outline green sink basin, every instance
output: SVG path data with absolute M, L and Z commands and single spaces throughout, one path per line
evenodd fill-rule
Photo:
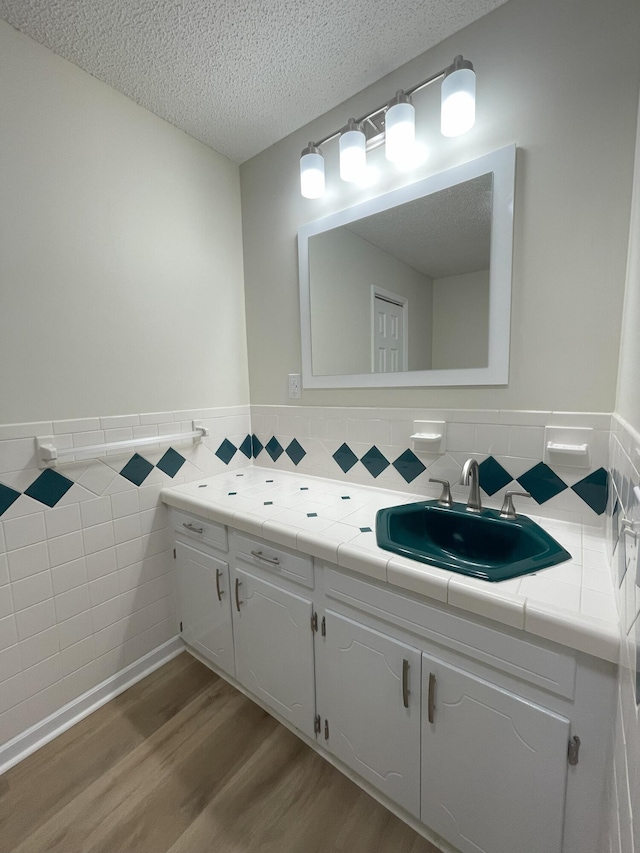
M 480 513 L 469 512 L 464 504 L 455 503 L 451 508 L 441 506 L 434 500 L 381 509 L 376 515 L 376 535 L 378 547 L 421 562 L 466 575 L 490 581 L 507 580 L 537 571 L 571 559 L 571 555 L 537 524 L 525 516 L 518 515 L 516 519 L 502 519 L 496 510 L 485 509 Z

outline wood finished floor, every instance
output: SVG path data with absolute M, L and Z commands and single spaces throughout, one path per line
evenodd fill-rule
M 0 777 L 0 853 L 206 853 L 438 853 L 437 849 L 387 811 L 252 702 L 187 654 L 182 654 Z

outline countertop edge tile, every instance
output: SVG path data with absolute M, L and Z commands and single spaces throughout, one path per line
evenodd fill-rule
M 337 565 L 337 558 L 338 542 L 325 539 L 322 538 L 321 534 L 310 531 L 300 531 L 297 536 L 297 541 L 296 545 L 298 549 L 311 556 L 319 559 L 326 560 Z
M 385 556 L 383 557 L 371 550 L 363 548 L 348 543 L 338 544 L 337 555 L 337 561 L 339 566 L 365 575 L 381 581 L 387 582 L 387 566 L 389 559 Z
M 299 529 L 292 526 L 275 520 L 269 519 L 264 522 L 262 528 L 262 535 L 276 544 L 295 549 L 298 547 L 297 540 Z
M 502 592 L 498 589 L 492 589 L 497 585 L 486 583 L 473 578 L 453 577 L 449 580 L 447 601 L 451 605 L 520 630 L 525 630 L 525 597 L 513 592 Z
M 447 602 L 449 582 L 452 574 L 445 570 L 439 569 L 423 564 L 401 558 L 392 557 L 387 564 L 387 579 L 388 583 L 405 590 L 429 597 L 443 603 Z
M 525 604 L 525 631 L 529 633 L 608 661 L 617 664 L 619 659 L 620 641 L 618 626 L 613 623 L 584 617 L 576 613 L 533 601 L 527 600 Z

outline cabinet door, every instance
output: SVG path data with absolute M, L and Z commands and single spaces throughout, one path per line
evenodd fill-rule
M 284 590 L 241 569 L 235 569 L 233 573 L 234 589 L 233 613 L 236 659 L 236 677 L 252 693 L 307 735 L 314 737 L 315 693 L 312 618 L 312 602 L 308 599 Z
M 423 654 L 422 804 L 421 820 L 464 853 L 513 853 L 520 850 L 529 853 L 560 853 L 562 846 L 568 744 L 571 727 L 567 719 L 428 655 Z
M 328 737 L 325 744 L 332 753 L 391 799 L 419 818 L 420 798 L 420 653 L 415 649 L 329 610 L 326 614 L 326 636 L 323 640 L 321 692 L 318 696 L 318 710 L 322 717 L 324 738 L 324 719 L 328 721 Z
M 229 571 L 227 563 L 181 542 L 176 542 L 178 607 L 183 639 L 206 658 L 229 674 L 235 674 L 229 580 Z

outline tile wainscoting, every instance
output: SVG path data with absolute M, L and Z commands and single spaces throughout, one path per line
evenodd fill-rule
M 614 414 L 610 442 L 611 477 L 610 482 L 610 499 L 606 516 L 607 544 L 620 615 L 621 649 L 618 686 L 618 707 L 615 732 L 614 769 L 610 787 L 611 816 L 610 849 L 611 853 L 640 853 L 640 607 L 639 542 L 622 531 L 622 518 L 640 523 L 640 438 L 640 433 Z
M 164 485 L 185 482 L 251 464 L 250 407 L 234 407 L 0 426 L 0 747 L 176 635 L 173 566 L 166 510 L 157 500 Z M 158 445 L 141 451 L 61 464 L 55 469 L 37 470 L 33 437 L 53 434 L 58 446 L 79 448 L 100 443 L 159 436 Z M 160 436 L 191 430 L 192 419 L 202 421 L 210 436 L 168 448 Z

